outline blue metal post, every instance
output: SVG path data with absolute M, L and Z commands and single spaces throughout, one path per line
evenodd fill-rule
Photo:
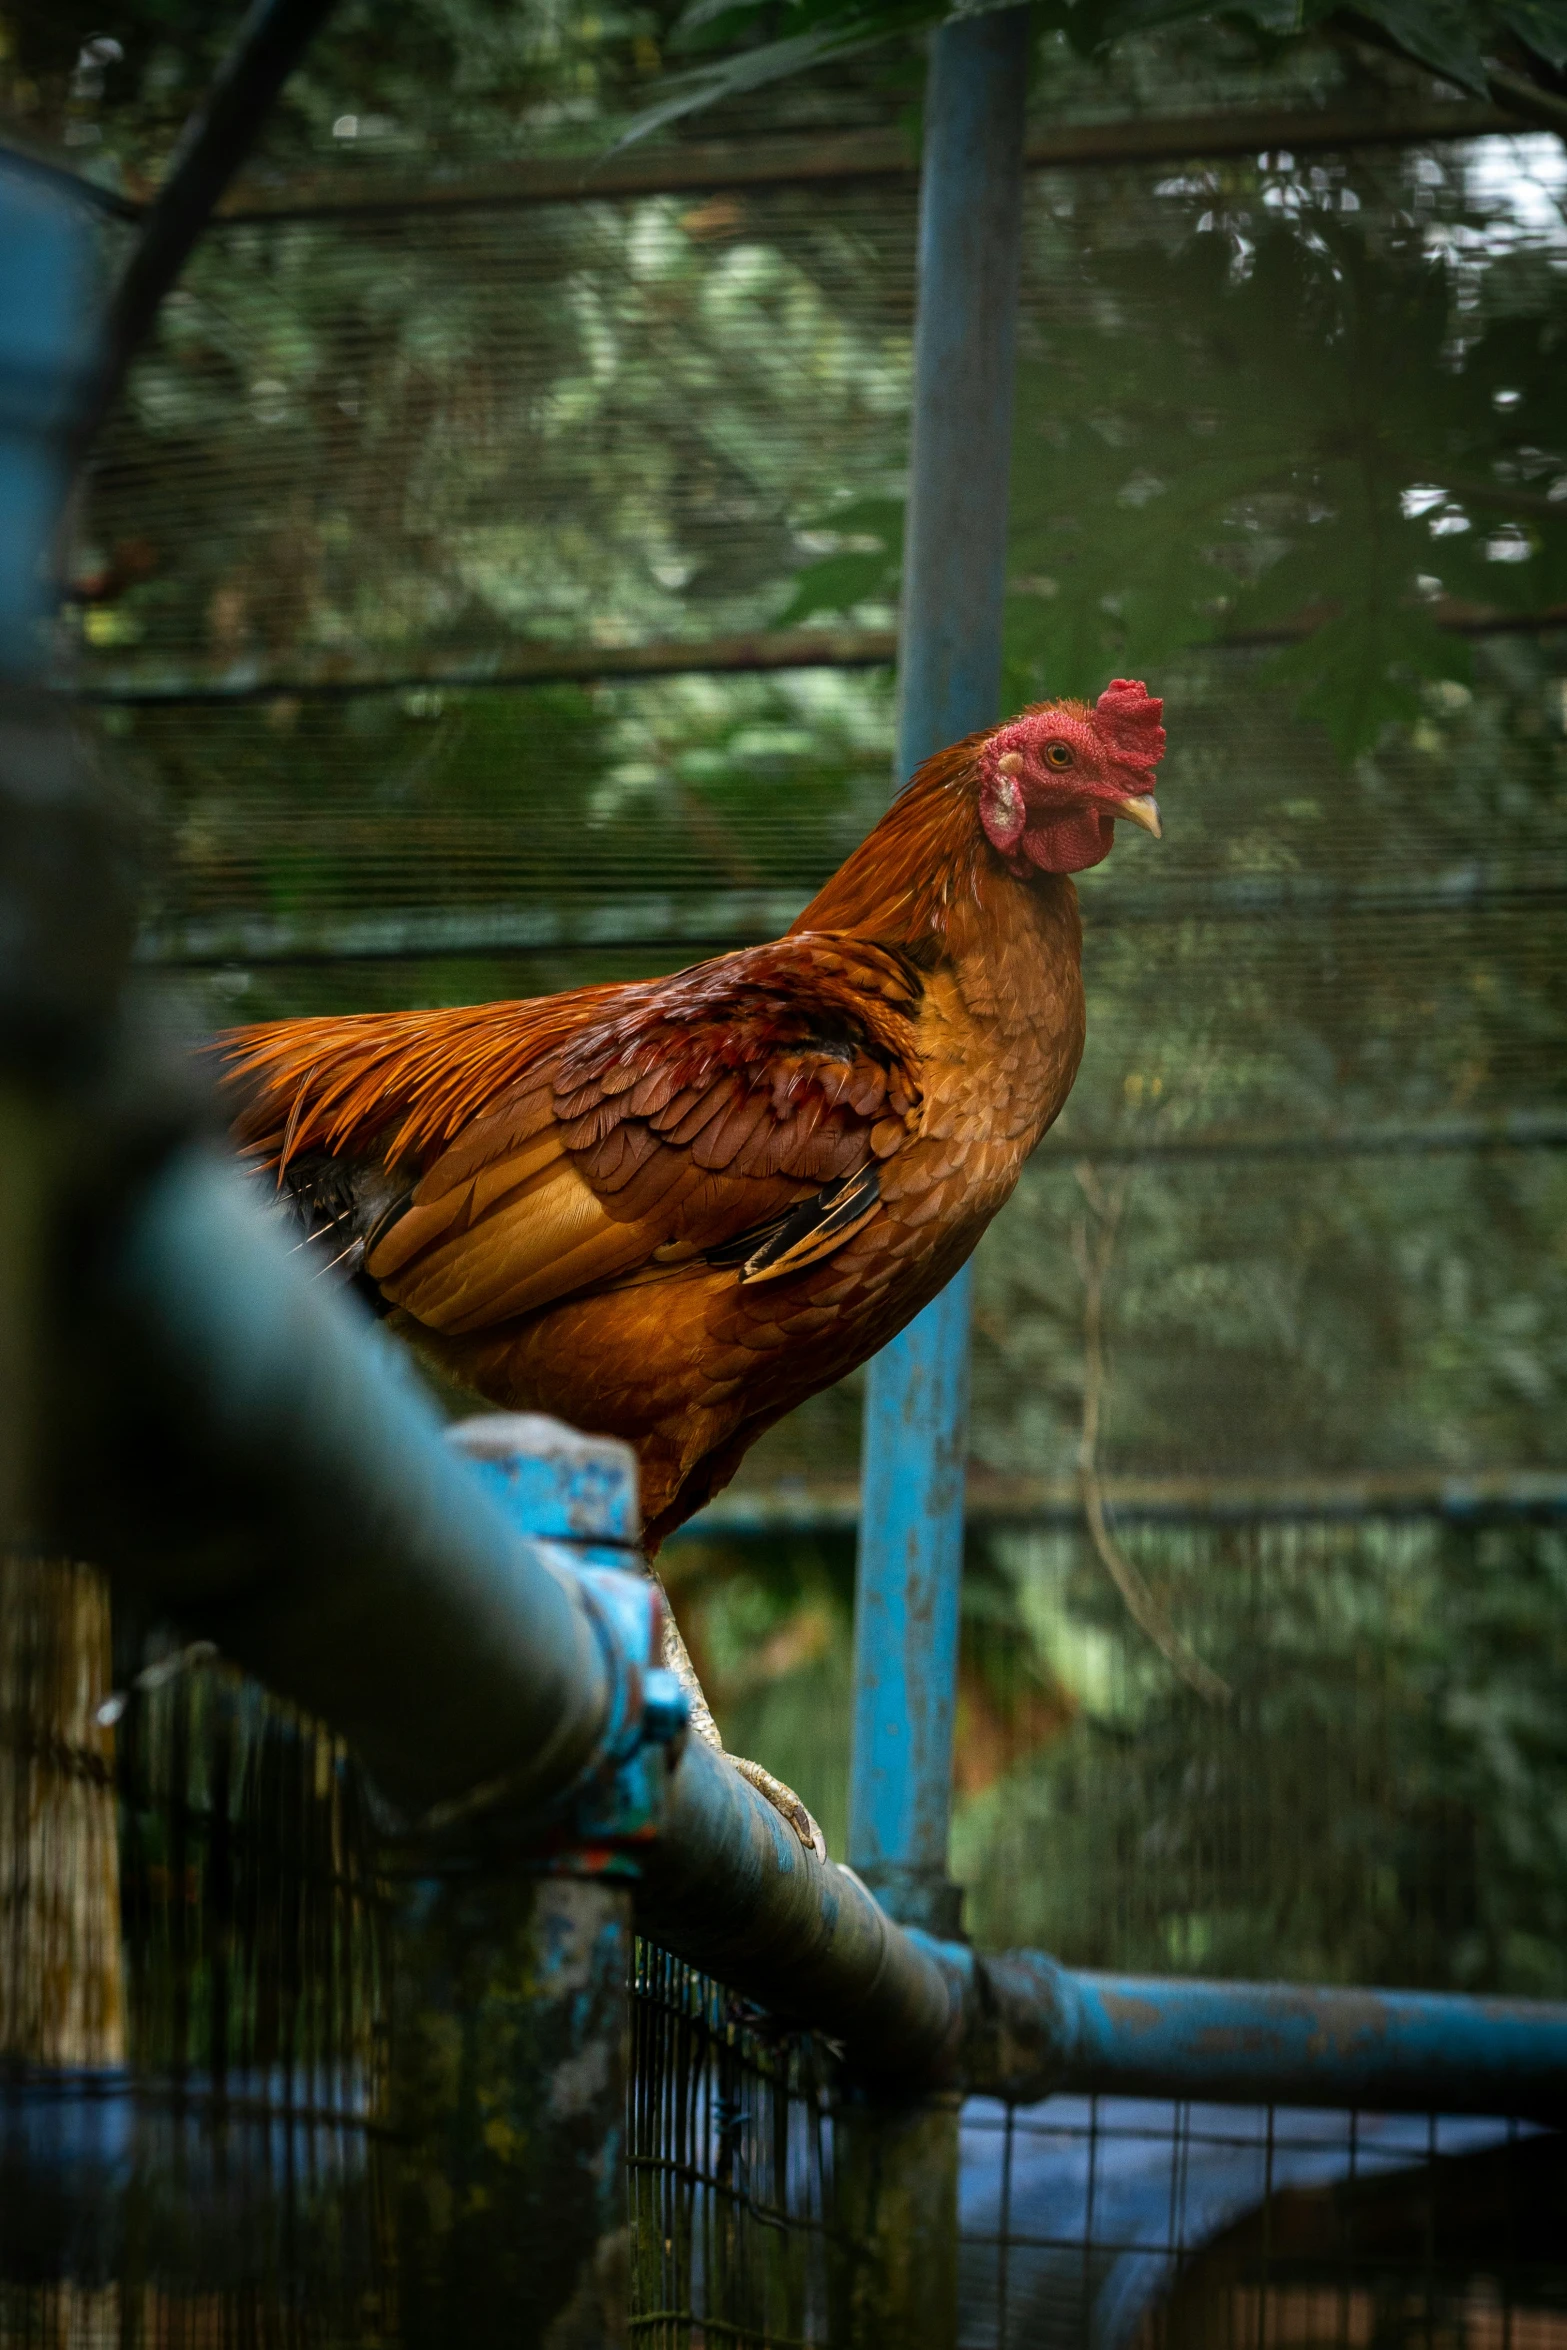
M 90 320 L 91 260 L 89 236 L 79 214 L 68 202 L 0 165 L 0 679 L 10 686 L 37 676 L 47 651 L 41 628 L 50 605 L 49 556 L 68 488 L 67 435 L 81 412 L 95 352 Z
M 855 1630 L 853 1749 L 850 1803 L 850 1862 L 894 1917 L 946 1937 L 959 1928 L 960 1894 L 946 1877 L 962 1554 L 971 1280 L 966 1267 L 925 1311 L 872 1362 L 867 1400 Z
M 1019 249 L 1028 10 L 1015 8 L 946 25 L 933 36 L 922 178 L 912 446 L 899 681 L 897 776 L 901 786 L 929 754 L 994 720 L 999 693 Z M 867 1397 L 855 1634 L 855 1688 L 849 1812 L 849 1860 L 898 1920 L 944 1935 L 957 1929 L 961 1896 L 946 1878 L 961 1572 L 971 1284 L 966 1270 L 871 1365 Z M 957 2333 L 957 2124 L 952 2100 L 896 2103 L 871 2097 L 843 2116 L 840 2177 L 849 2234 L 867 2248 L 838 2317 L 845 2342 L 947 2350 Z
M 900 785 L 931 752 L 995 719 L 999 692 L 1021 210 L 1028 11 L 1018 7 L 951 24 L 935 34 L 928 90 L 920 226 L 913 435 L 899 685 L 897 766 Z M 870 1365 L 857 1596 L 849 1860 L 901 1921 L 944 1933 L 956 1928 L 958 1895 L 945 1878 L 962 1546 L 970 1281 L 966 1270 Z

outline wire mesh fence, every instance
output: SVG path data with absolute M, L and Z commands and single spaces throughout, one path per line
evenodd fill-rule
M 830 2051 L 809 2035 L 788 2032 L 656 1946 L 639 1943 L 633 1989 L 633 2079 L 628 2162 L 633 2241 L 632 2339 L 654 2350 L 679 2350 L 695 2340 L 781 2350 L 832 2342 L 860 2249 L 842 2211 L 835 2162 L 839 2073 Z
M 1316 2350 L 1420 2344 L 1451 2350 L 1554 2350 L 1567 2339 L 1567 2271 L 1559 2219 L 1567 2177 L 1559 2137 L 1500 2119 L 1378 2115 L 1061 2097 L 1022 2111 L 975 2099 L 964 2111 L 962 2350 L 1261 2350 L 1285 2344 Z
M 79 1566 L 12 1558 L 0 1564 L 0 1624 L 6 1626 L 0 1761 L 6 1792 L 0 1823 L 0 2339 L 31 2344 L 324 2344 L 386 2333 L 395 2320 L 376 2147 L 384 2122 L 385 1898 L 358 1775 L 330 1734 L 255 1687 L 123 1619 L 111 1644 L 107 1595 L 99 1576 Z
M 388 2098 L 396 1912 L 356 1766 L 322 1729 L 212 1662 L 121 1616 L 113 1632 L 102 1582 L 81 1567 L 12 1559 L 0 1573 L 4 1643 L 0 1744 L 0 2339 L 27 2345 L 315 2346 L 407 2340 L 397 2266 L 397 2138 Z M 1566 2169 L 1559 2135 L 1509 2121 L 1191 2106 L 1062 2096 L 1023 2110 L 971 2099 L 962 2112 L 960 2326 L 962 2350 L 1156 2350 L 1418 2344 L 1429 2350 L 1557 2350 L 1567 2340 Z M 857 2345 L 865 2339 L 865 2206 L 849 2175 L 847 2087 L 832 2048 L 769 2017 L 651 1944 L 640 1943 L 631 1984 L 632 2065 L 626 2148 L 631 2340 L 652 2350 Z M 1160 1897 L 1182 1918 L 1191 1911 L 1181 1836 L 1145 1836 L 1136 1851 L 1106 1825 L 1125 1803 L 1209 1817 L 1218 1849 L 1233 1844 L 1213 1778 L 1148 1733 L 1080 1782 L 1112 1889 L 1129 1857 L 1147 1882 L 1140 1901 L 1083 1917 L 1095 1957 L 1138 1956 Z M 1295 1799 L 1271 1802 L 1230 1858 L 1263 1882 L 1286 1883 L 1303 1787 L 1351 1766 L 1349 1714 L 1333 1736 L 1294 1748 Z M 1343 1530 L 1271 1545 L 1327 1578 Z M 1008 1866 L 1046 1874 L 1049 1827 L 1042 1819 Z M 1378 1754 L 1373 1684 L 1361 1684 L 1363 1751 Z M 1396 1832 L 1397 1781 L 1362 1790 Z M 1436 1914 L 1408 1920 L 1415 1958 Z M 1475 1536 L 1469 1577 L 1489 1556 Z

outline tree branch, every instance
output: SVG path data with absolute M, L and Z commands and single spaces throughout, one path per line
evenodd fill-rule
M 1080 1218 L 1073 1230 L 1073 1246 L 1084 1287 L 1084 1391 L 1078 1465 L 1084 1514 L 1093 1547 L 1134 1622 L 1188 1685 L 1209 1703 L 1226 1704 L 1232 1693 L 1228 1684 L 1203 1663 L 1169 1619 L 1135 1565 L 1124 1554 L 1108 1530 L 1097 1461 L 1104 1379 L 1103 1318 L 1104 1287 L 1133 1170 L 1125 1169 L 1105 1183 L 1090 1163 L 1081 1161 L 1074 1170 L 1092 1216 Z

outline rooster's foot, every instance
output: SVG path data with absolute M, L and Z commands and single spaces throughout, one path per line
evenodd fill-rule
M 796 1793 L 757 1762 L 731 1754 L 727 1757 L 738 1772 L 773 1806 L 795 1831 L 803 1845 L 822 1861 L 827 1859 L 825 1841 L 821 1830 L 806 1806 Z
M 824 1836 L 810 1812 L 795 1792 L 755 1761 L 728 1754 L 735 1768 L 793 1828 L 803 1846 L 823 1862 L 827 1858 Z M 674 1673 L 686 1692 L 690 1708 L 690 1732 L 720 1753 L 727 1753 L 666 1597 L 663 1636 L 663 1664 Z

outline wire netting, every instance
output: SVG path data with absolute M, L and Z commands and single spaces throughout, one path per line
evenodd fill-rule
M 325 1731 L 212 1662 L 122 1618 L 112 1645 L 103 1583 L 87 1569 L 13 1559 L 3 1568 L 0 1825 L 0 2329 L 18 2344 L 320 2344 L 400 2340 L 395 2124 L 387 2103 L 397 1950 L 395 1912 L 355 1766 Z M 1208 2107 L 1061 2096 L 1022 2110 L 970 2099 L 961 2116 L 961 2288 L 963 2350 L 1412 2343 L 1550 2348 L 1567 2336 L 1560 2216 L 1567 2180 L 1559 2135 L 1509 2121 Z M 1031 1825 L 1012 1820 L 1005 1869 L 1036 1902 L 1044 1850 L 1062 1883 L 1050 1914 L 983 1920 L 995 1940 L 1015 1925 L 1093 1963 L 1207 1971 L 1349 1971 L 1403 1981 L 1493 1980 L 1519 1948 L 1560 1949 L 1559 1920 L 1505 1909 L 1509 1879 L 1483 1847 L 1496 1809 L 1450 1753 L 1447 1792 L 1434 1758 L 1463 1706 L 1403 1659 L 1324 1639 L 1322 1623 L 1345 1625 L 1342 1577 L 1362 1528 L 1232 1528 L 1232 1555 L 1293 1572 L 1304 1625 L 1290 1677 L 1327 1684 L 1337 1653 L 1340 1699 L 1311 1742 L 1269 1748 L 1264 1706 L 1229 1743 L 1174 1732 L 1153 1707 L 1099 1748 L 1052 1754 Z M 627 2156 L 632 2338 L 657 2350 L 707 2343 L 785 2350 L 865 2339 L 865 2203 L 846 2190 L 851 2091 L 835 2054 L 645 1942 L 635 1953 Z M 1452 1646 L 1431 1630 L 1433 1550 L 1473 1572 L 1502 1539 L 1557 1556 L 1560 1525 L 1432 1534 L 1424 1525 L 1384 1528 L 1374 1571 L 1406 1576 L 1409 1624 L 1432 1657 Z M 1192 1531 L 1153 1530 L 1174 1558 L 1193 1549 Z M 1528 1814 L 1519 1813 L 1516 1861 L 1529 1887 Z M 1560 1672 L 1548 1653 L 1531 1660 L 1541 1688 Z
M 656 1946 L 640 1943 L 633 1982 L 633 2077 L 628 2164 L 635 2264 L 630 2337 L 654 2350 L 681 2350 L 695 2340 L 781 2350 L 843 2338 L 832 2317 L 846 2308 L 861 2247 L 842 2211 L 834 2166 L 838 2068 L 827 2048 L 808 2036 L 789 2032 Z
M 106 1588 L 87 1568 L 15 1558 L 0 1564 L 5 1650 L 0 1715 L 0 2332 L 20 2344 L 311 2345 L 375 2338 L 396 2327 L 377 2142 L 385 2127 L 386 1895 L 356 1771 L 327 1731 L 151 1628 L 122 1621 L 112 1642 Z
M 1278 2350 L 1378 2350 L 1385 2344 L 1554 2350 L 1567 2338 L 1567 2282 L 1559 2220 L 1564 2171 L 1558 2138 L 1504 2122 L 1060 2098 L 1034 2109 L 1008 2110 L 975 2100 L 964 2111 L 963 2350 Z

